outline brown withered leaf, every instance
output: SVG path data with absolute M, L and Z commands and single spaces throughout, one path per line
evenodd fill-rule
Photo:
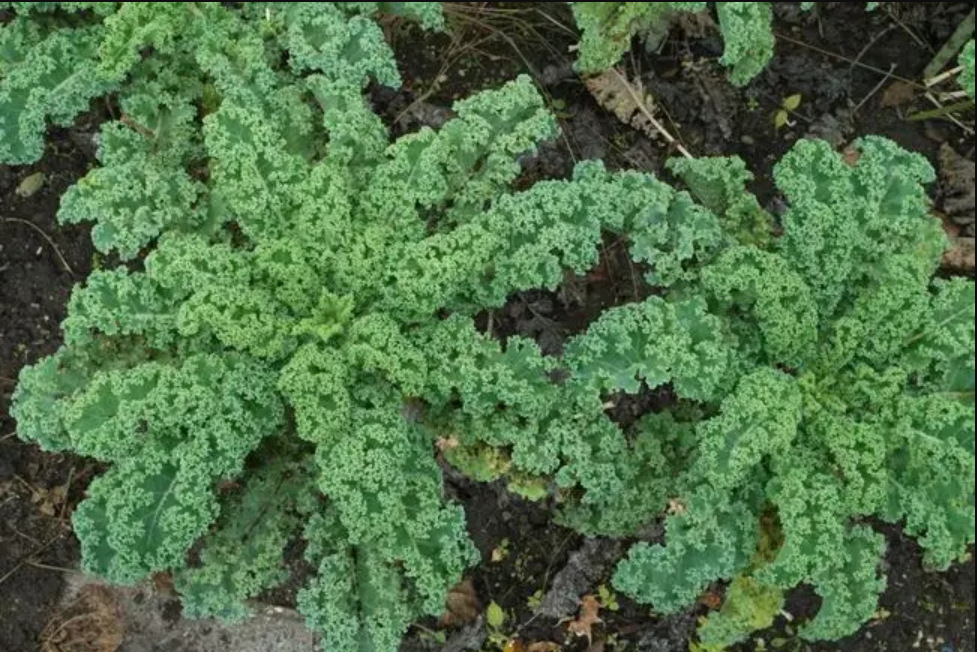
M 508 640 L 503 647 L 503 652 L 527 652 L 526 646 L 521 639 L 517 638 L 513 638 Z
M 443 452 L 457 448 L 460 444 L 459 440 L 453 435 L 449 437 L 439 437 L 436 441 L 436 446 L 439 451 Z
M 176 595 L 176 591 L 173 577 L 170 572 L 156 572 L 152 577 L 154 586 L 157 592 L 162 595 Z
M 669 515 L 678 515 L 683 514 L 687 511 L 687 507 L 684 502 L 674 497 L 673 499 L 669 499 L 666 510 Z
M 950 145 L 944 143 L 941 147 L 939 153 L 940 171 L 940 187 L 943 211 L 957 224 L 970 224 L 974 223 L 975 204 L 975 162 L 958 154 Z
M 550 641 L 539 641 L 531 644 L 526 648 L 526 652 L 558 652 L 561 648 L 560 644 Z
M 601 106 L 610 111 L 622 122 L 652 138 L 662 137 L 662 133 L 655 123 L 656 104 L 650 94 L 646 92 L 639 79 L 630 80 L 617 69 L 611 68 L 598 75 L 590 77 L 585 80 L 586 87 Z
M 721 605 L 723 601 L 722 596 L 713 591 L 707 591 L 699 597 L 699 603 L 713 610 L 718 609 Z
M 945 252 L 943 258 L 943 265 L 948 268 L 956 270 L 972 272 L 975 270 L 975 253 L 975 237 L 959 237 L 951 239 L 952 247 Z
M 27 488 L 30 492 L 30 500 L 37 508 L 39 512 L 45 516 L 52 517 L 57 515 L 65 505 L 69 486 L 68 484 L 58 485 L 51 487 L 39 487 L 28 483 L 17 476 L 23 486 Z
M 476 621 L 483 609 L 471 579 L 466 578 L 457 584 L 450 590 L 446 600 L 446 610 L 442 618 L 442 623 L 447 626 L 454 626 Z
M 942 262 L 944 267 L 954 270 L 973 272 L 975 268 L 975 238 L 961 236 L 961 227 L 954 222 L 951 218 L 943 214 L 938 214 L 938 218 L 941 220 L 943 227 L 951 246 L 944 252 Z
M 916 91 L 913 85 L 900 81 L 895 81 L 886 88 L 881 97 L 881 108 L 900 106 L 910 103 L 915 98 Z
M 94 584 L 83 587 L 73 601 L 54 617 L 47 625 L 40 636 L 41 644 L 41 652 L 115 652 L 121 647 L 124 636 L 124 625 L 122 608 L 111 590 L 104 586 Z
M 861 152 L 852 146 L 847 146 L 842 152 L 843 161 L 849 166 L 853 167 L 857 164 L 861 157 Z
M 600 604 L 596 596 L 587 594 L 581 598 L 578 618 L 568 623 L 568 631 L 578 637 L 582 636 L 587 638 L 588 644 L 592 644 L 593 633 L 592 630 L 594 625 L 603 622 L 599 615 Z

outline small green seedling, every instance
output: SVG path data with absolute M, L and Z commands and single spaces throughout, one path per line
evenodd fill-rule
M 802 99 L 802 94 L 794 94 L 784 98 L 780 106 L 773 116 L 773 123 L 776 130 L 778 130 L 785 126 L 793 126 L 794 123 L 790 120 L 790 114 L 796 110 L 800 106 Z

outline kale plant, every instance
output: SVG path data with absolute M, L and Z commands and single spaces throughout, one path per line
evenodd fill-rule
M 542 359 L 532 344 L 511 339 L 503 352 L 485 342 L 483 357 L 469 362 L 463 352 L 440 342 L 429 350 L 442 367 L 442 425 L 453 437 L 448 459 L 478 478 L 508 477 L 518 490 L 554 495 L 560 506 L 560 521 L 589 535 L 629 536 L 660 516 L 665 516 L 665 541 L 637 544 L 613 576 L 616 588 L 666 614 L 687 608 L 716 580 L 731 580 L 725 605 L 700 628 L 701 650 L 719 650 L 770 624 L 782 608 L 784 592 L 800 584 L 811 584 L 822 598 L 820 612 L 800 632 L 807 639 L 836 639 L 851 634 L 874 614 L 884 583 L 877 568 L 884 550 L 884 538 L 872 530 L 871 519 L 897 524 L 922 545 L 928 566 L 944 570 L 974 542 L 974 281 L 933 278 L 947 244 L 939 219 L 932 218 L 923 186 L 935 177 L 927 161 L 880 137 L 865 137 L 842 156 L 823 141 L 799 141 L 776 167 L 775 179 L 790 207 L 780 220 L 784 234 L 774 238 L 770 217 L 745 188 L 751 177 L 740 159 L 675 160 L 670 166 L 708 210 L 673 217 L 663 202 L 642 197 L 637 223 L 659 225 L 644 234 L 631 232 L 632 255 L 651 264 L 646 278 L 661 291 L 643 302 L 609 309 L 581 335 L 568 340 L 561 360 Z M 644 416 L 625 433 L 602 411 L 624 395 L 664 386 L 676 397 L 671 408 Z M 643 255 L 650 234 L 686 254 L 680 262 L 657 251 Z M 621 202 L 635 201 L 636 191 L 615 194 Z M 564 380 L 542 384 L 543 372 Z
M 395 84 L 397 67 L 370 14 L 376 4 L 254 4 L 235 10 L 216 4 L 134 4 L 66 17 L 54 6 L 32 26 L 24 15 L 7 27 L 39 39 L 30 59 L 4 80 L 9 105 L 19 109 L 19 155 L 37 155 L 43 116 L 65 117 L 63 80 L 29 87 L 26 77 L 62 60 L 45 43 L 85 41 L 99 65 L 126 76 L 118 89 L 121 118 L 102 127 L 98 166 L 64 196 L 59 217 L 63 222 L 92 221 L 95 246 L 129 264 L 95 271 L 72 295 L 61 350 L 23 371 L 11 407 L 21 436 L 50 450 L 68 450 L 109 463 L 72 516 L 86 571 L 126 584 L 166 570 L 173 573 L 187 615 L 247 616 L 247 600 L 284 581 L 283 551 L 298 536 L 316 573 L 299 595 L 299 606 L 329 650 L 394 650 L 412 619 L 442 612 L 446 592 L 477 559 L 460 508 L 444 499 L 435 443 L 446 433 L 433 422 L 457 404 L 476 378 L 456 378 L 441 362 L 439 351 L 459 351 L 452 364 L 488 365 L 511 359 L 511 380 L 546 386 L 545 361 L 531 343 L 510 342 L 506 349 L 474 329 L 473 314 L 500 305 L 518 288 L 556 287 L 567 268 L 582 272 L 596 264 L 603 228 L 637 234 L 635 259 L 656 260 L 662 278 L 678 277 L 700 243 L 719 236 L 715 220 L 680 193 L 647 175 L 607 172 L 597 163 L 581 165 L 573 179 L 541 182 L 517 194 L 510 187 L 521 170 L 516 158 L 555 133 L 555 121 L 527 78 L 458 103 L 451 122 L 391 142 L 361 93 L 368 77 Z M 564 465 L 586 485 L 603 482 L 582 445 L 600 446 L 597 430 L 565 436 L 576 457 Z M 556 452 L 544 441 L 519 444 L 539 474 L 556 468 Z M 490 405 L 471 395 L 465 409 Z M 602 418 L 596 393 L 588 405 Z
M 581 32 L 577 68 L 584 73 L 598 73 L 615 65 L 630 48 L 632 38 L 638 34 L 642 37 L 649 49 L 656 50 L 677 16 L 684 12 L 700 12 L 708 9 L 708 2 L 571 2 L 576 23 Z M 719 62 L 729 68 L 729 79 L 735 85 L 742 86 L 748 83 L 765 68 L 773 55 L 775 40 L 773 32 L 773 11 L 769 2 L 716 2 L 715 7 L 720 31 L 725 43 L 725 51 Z M 816 2 L 800 3 L 803 10 L 811 10 Z M 867 3 L 868 10 L 874 9 L 878 3 Z
M 38 19 L 48 35 L 114 28 L 98 47 L 99 66 L 128 71 L 118 87 L 122 116 L 102 127 L 98 166 L 64 196 L 60 219 L 94 221 L 94 244 L 128 263 L 94 272 L 71 296 L 62 349 L 22 372 L 12 407 L 20 435 L 49 449 L 74 451 L 109 463 L 73 516 L 86 570 L 128 584 L 161 571 L 172 572 L 187 615 L 243 618 L 251 598 L 287 579 L 283 563 L 287 543 L 300 538 L 314 574 L 299 594 L 299 606 L 327 649 L 391 652 L 413 619 L 442 612 L 446 592 L 479 557 L 467 536 L 462 508 L 444 497 L 441 458 L 479 480 L 502 479 L 515 493 L 556 503 L 561 521 L 589 535 L 627 536 L 665 515 L 665 543 L 638 543 L 614 576 L 619 589 L 665 612 L 685 608 L 715 579 L 731 580 L 726 603 L 700 630 L 703 646 L 720 646 L 763 626 L 780 607 L 784 590 L 808 582 L 823 596 L 823 607 L 803 633 L 811 639 L 845 636 L 870 617 L 882 586 L 876 569 L 884 544 L 867 519 L 895 522 L 924 545 L 931 566 L 945 568 L 974 540 L 974 284 L 967 280 L 933 280 L 946 241 L 923 192 L 933 173 L 924 160 L 881 138 L 866 138 L 843 157 L 821 142 L 799 142 L 777 167 L 776 180 L 789 203 L 780 237 L 745 186 L 751 177 L 736 158 L 673 163 L 692 195 L 641 172 L 609 172 L 598 162 L 580 162 L 569 179 L 517 183 L 522 156 L 556 133 L 555 121 L 526 77 L 459 102 L 447 124 L 391 140 L 361 92 L 368 78 L 395 84 L 396 66 L 371 13 L 407 3 L 170 5 L 136 3 Z M 610 308 L 554 357 L 523 337 L 499 341 L 475 328 L 475 315 L 501 306 L 518 289 L 556 288 L 570 271 L 582 274 L 597 264 L 603 234 L 622 236 L 656 294 L 639 303 Z M 675 404 L 622 430 L 606 408 L 627 394 L 668 386 Z M 52 92 L 27 93 L 17 106 L 51 117 Z

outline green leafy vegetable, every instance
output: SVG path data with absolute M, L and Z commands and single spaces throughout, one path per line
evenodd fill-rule
M 92 221 L 96 246 L 133 263 L 93 273 L 71 296 L 62 349 L 23 371 L 11 405 L 21 436 L 50 450 L 72 450 L 108 464 L 73 517 L 87 569 L 122 583 L 170 570 L 191 616 L 247 617 L 247 601 L 284 580 L 283 557 L 288 542 L 300 536 L 314 575 L 298 594 L 299 607 L 329 650 L 394 651 L 412 620 L 442 612 L 447 592 L 478 559 L 460 506 L 445 498 L 441 464 L 450 463 L 479 480 L 503 480 L 513 491 L 557 504 L 560 521 L 589 535 L 628 536 L 664 515 L 665 541 L 637 544 L 614 574 L 615 588 L 666 613 L 687 608 L 714 580 L 731 580 L 729 603 L 702 628 L 702 643 L 716 646 L 766 624 L 788 589 L 805 582 L 822 596 L 821 612 L 800 633 L 810 639 L 843 637 L 870 617 L 884 583 L 876 571 L 884 541 L 865 524 L 871 517 L 898 524 L 924 547 L 928 565 L 944 569 L 974 541 L 974 284 L 968 279 L 933 279 L 947 241 L 923 191 L 934 175 L 925 160 L 881 138 L 864 138 L 844 158 L 823 142 L 801 141 L 778 163 L 773 176 L 787 203 L 781 236 L 745 186 L 752 177 L 736 158 L 672 163 L 691 195 L 646 174 L 581 161 L 568 179 L 540 181 L 516 192 L 520 158 L 556 133 L 556 123 L 528 77 L 458 102 L 447 124 L 392 141 L 361 92 L 369 80 L 396 82 L 396 65 L 371 14 L 386 8 L 437 25 L 435 8 L 414 3 L 213 4 L 86 6 L 74 17 L 51 4 L 26 8 L 4 30 L 6 51 L 40 55 L 87 42 L 94 74 L 114 79 L 123 115 L 103 127 L 98 166 L 63 197 L 61 221 Z M 476 314 L 501 307 L 517 290 L 559 287 L 568 270 L 582 275 L 596 265 L 605 234 L 621 238 L 655 293 L 642 302 L 610 308 L 551 357 L 528 338 L 495 339 L 475 328 Z M 24 95 L 30 68 L 3 78 L 5 124 L 31 125 L 7 140 L 25 156 L 37 152 L 45 118 L 60 115 L 57 101 L 98 95 L 90 85 L 70 94 L 42 84 Z M 626 430 L 610 419 L 607 405 L 650 388 L 671 399 Z M 753 9 L 726 9 L 731 25 Z
M 962 68 L 960 79 L 961 86 L 973 100 L 977 95 L 975 92 L 975 41 L 971 40 L 964 48 L 960 56 L 960 64 Z

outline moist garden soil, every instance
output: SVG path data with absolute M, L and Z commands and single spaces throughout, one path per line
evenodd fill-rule
M 776 3 L 778 41 L 774 61 L 752 84 L 740 90 L 729 85 L 715 62 L 723 47 L 714 25 L 685 19 L 657 54 L 648 55 L 637 42 L 624 69 L 652 92 L 665 125 L 695 155 L 740 154 L 758 177 L 753 188 L 764 205 L 776 212 L 779 202 L 769 178 L 772 166 L 800 136 L 819 135 L 841 146 L 862 134 L 882 134 L 939 164 L 938 150 L 947 144 L 971 162 L 974 157 L 972 133 L 947 120 L 907 121 L 912 112 L 933 107 L 910 85 L 972 6 L 966 3 L 888 3 L 868 14 L 859 3 L 821 3 L 814 14 L 801 14 L 794 3 Z M 100 104 L 69 129 L 52 129 L 45 158 L 33 166 L 0 167 L 0 652 L 34 652 L 46 623 L 56 615 L 66 574 L 78 567 L 78 544 L 70 529 L 70 515 L 99 466 L 87 459 L 46 453 L 17 439 L 7 406 L 20 368 L 56 350 L 71 286 L 85 278 L 94 260 L 87 228 L 59 226 L 55 219 L 60 194 L 93 165 L 93 135 L 104 109 Z M 548 505 L 528 503 L 493 485 L 472 484 L 448 471 L 446 485 L 450 496 L 465 506 L 471 535 L 485 560 L 459 591 L 451 628 L 431 619 L 412 629 L 403 646 L 407 651 L 485 649 L 510 640 L 508 652 L 527 651 L 532 643 L 555 642 L 567 650 L 641 650 L 647 652 L 685 652 L 699 618 L 724 589 L 716 584 L 695 609 L 664 619 L 618 595 L 616 609 L 602 608 L 591 639 L 570 637 L 562 618 L 533 615 L 540 598 L 574 599 L 608 582 L 610 563 L 627 548 L 620 542 L 585 543 L 584 538 L 553 523 Z M 452 101 L 524 73 L 533 76 L 561 121 L 562 137 L 525 160 L 525 185 L 541 178 L 566 175 L 576 160 L 601 157 L 611 168 L 630 167 L 660 173 L 669 146 L 621 124 L 589 95 L 572 68 L 573 23 L 564 4 L 448 4 L 448 34 L 427 34 L 397 21 L 385 25 L 405 78 L 403 91 L 373 88 L 370 96 L 395 135 L 445 121 Z M 818 597 L 804 586 L 793 593 L 775 627 L 743 643 L 737 650 L 880 652 L 974 652 L 974 559 L 939 574 L 923 570 L 918 546 L 893 528 L 880 526 L 891 544 L 882 570 L 889 580 L 876 618 L 851 639 L 829 644 L 808 644 L 795 637 L 797 625 L 817 611 Z M 557 292 L 527 292 L 514 296 L 503 309 L 480 315 L 479 325 L 501 337 L 518 334 L 535 338 L 547 353 L 559 353 L 564 338 L 581 330 L 604 309 L 643 298 L 648 292 L 618 241 L 607 240 L 598 266 L 585 276 L 569 278 Z M 612 416 L 625 427 L 641 414 L 669 402 L 667 392 L 656 391 L 619 401 Z M 786 125 L 776 129 L 772 118 L 787 97 L 800 94 L 800 104 Z M 493 632 L 476 616 L 492 602 L 502 607 L 506 621 Z M 265 598 L 286 605 L 293 597 L 286 590 L 269 593 Z M 574 578 L 567 565 L 590 572 Z M 972 128 L 973 113 L 959 118 Z M 661 536 L 654 523 L 646 537 Z

